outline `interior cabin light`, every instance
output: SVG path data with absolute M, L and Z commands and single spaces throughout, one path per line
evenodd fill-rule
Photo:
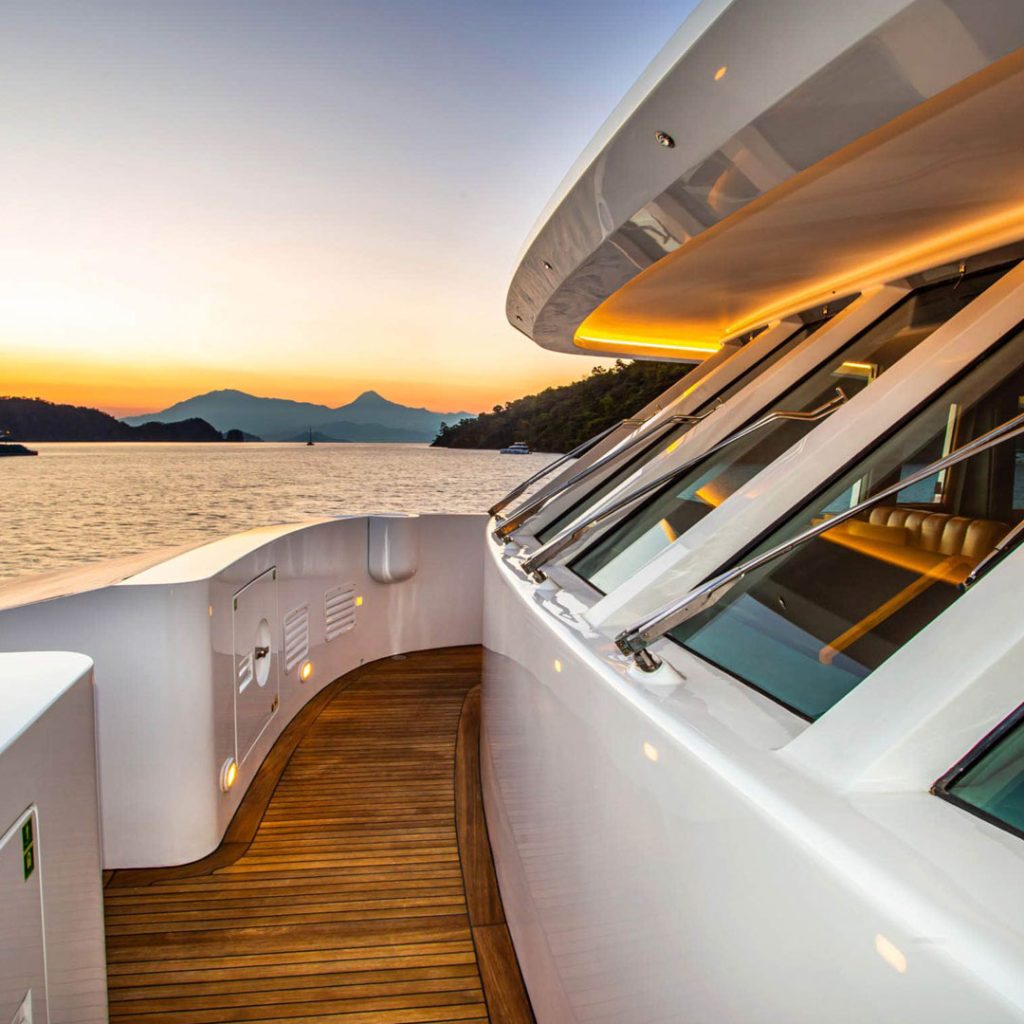
M 231 789 L 237 779 L 238 767 L 233 757 L 229 757 L 225 761 L 222 766 L 220 774 L 220 784 L 222 791 L 227 792 Z
M 306 660 L 302 664 L 299 671 L 299 677 L 302 682 L 307 682 L 313 675 L 313 665 L 310 660 Z
M 717 69 L 714 75 L 714 80 L 717 82 L 722 80 L 726 75 L 728 71 L 728 65 L 723 65 Z
M 363 596 L 356 596 L 354 603 L 356 607 L 361 607 L 364 602 Z
M 877 377 L 878 371 L 878 365 L 873 363 L 852 361 L 844 361 L 835 371 L 833 376 L 842 377 L 847 377 L 872 381 Z
M 657 762 L 659 757 L 658 749 L 652 744 L 645 741 L 643 744 L 643 751 L 646 758 L 652 762 Z
M 562 663 L 559 659 L 555 659 L 553 663 L 555 672 L 558 673 L 562 673 Z

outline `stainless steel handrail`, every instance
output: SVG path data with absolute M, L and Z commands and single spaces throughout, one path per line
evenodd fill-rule
M 634 657 L 639 667 L 652 672 L 660 663 L 647 648 L 670 631 L 715 604 L 722 595 L 749 573 L 860 514 L 887 498 L 892 496 L 1005 441 L 1024 434 L 1024 413 L 1021 413 L 941 458 L 878 492 L 869 498 L 750 559 L 735 567 L 719 574 L 691 591 L 682 599 L 668 604 L 618 635 L 615 641 L 621 653 Z M 1013 530 L 1003 540 L 1008 543 L 1017 531 Z M 984 565 L 984 561 L 975 569 L 975 573 Z
M 835 387 L 836 396 L 815 409 L 806 411 L 774 411 L 737 431 L 669 471 L 654 478 L 605 507 L 579 525 L 569 525 L 540 547 L 522 563 L 523 569 L 538 583 L 545 579 L 541 567 L 573 545 L 589 532 L 616 514 L 630 507 L 638 500 L 666 486 L 695 465 L 714 455 L 739 440 L 774 422 L 781 420 L 815 422 L 829 415 L 848 400 L 843 388 Z
M 569 452 L 562 455 L 533 474 L 528 478 L 513 488 L 488 510 L 488 515 L 492 517 L 496 516 L 513 501 L 537 481 L 548 475 L 565 463 L 581 456 L 595 446 L 612 433 L 621 427 L 634 422 L 639 426 L 645 421 L 633 421 L 624 418 L 578 445 Z
M 701 414 L 674 414 L 644 433 L 638 433 L 623 446 L 613 448 L 560 484 L 556 482 L 532 497 L 493 532 L 494 538 L 505 543 L 509 542 L 511 535 L 558 496 L 599 470 L 616 461 L 621 461 L 640 444 L 654 442 L 665 435 L 669 428 L 687 422 L 696 423 L 710 415 L 721 404 L 717 401 L 712 408 Z

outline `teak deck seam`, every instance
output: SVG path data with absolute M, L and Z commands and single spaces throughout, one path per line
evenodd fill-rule
M 534 1021 L 503 914 L 484 818 L 479 776 L 480 648 L 434 650 L 366 665 L 326 686 L 288 725 L 262 765 L 216 851 L 199 861 L 180 867 L 113 871 L 105 888 L 111 1020 L 171 1024 L 226 1024 L 245 1021 L 342 1022 L 349 1024 L 413 1024 L 452 1021 L 524 1024 Z

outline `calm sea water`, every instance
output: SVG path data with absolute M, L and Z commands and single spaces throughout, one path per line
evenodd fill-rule
M 552 455 L 502 456 L 496 452 L 436 449 L 423 445 L 322 444 L 312 447 L 290 444 L 53 444 L 32 444 L 40 453 L 36 458 L 0 458 L 0 580 L 168 547 L 195 543 L 258 526 L 340 514 L 376 512 L 483 512 L 513 485 L 556 457 Z

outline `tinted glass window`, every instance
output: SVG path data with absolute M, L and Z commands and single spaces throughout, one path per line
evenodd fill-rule
M 812 430 L 816 423 L 778 420 L 745 437 L 690 470 L 572 562 L 570 567 L 604 593 L 611 591 Z M 1005 272 L 1004 267 L 938 283 L 912 293 L 867 330 L 777 400 L 771 410 L 806 411 L 817 408 L 834 396 L 838 386 L 851 398 L 874 381 Z
M 657 439 L 631 459 L 619 470 L 608 477 L 596 488 L 588 493 L 537 532 L 538 538 L 544 543 L 613 490 L 619 486 L 640 468 L 679 440 L 693 427 L 694 423 L 685 423 L 665 436 Z M 797 329 L 791 337 L 740 376 L 719 394 L 712 396 L 695 411 L 700 413 L 711 407 L 713 403 L 727 400 L 743 388 L 755 376 L 764 372 L 801 343 L 828 320 L 820 320 Z
M 949 785 L 947 791 L 956 801 L 981 812 L 985 816 L 1024 834 L 1024 721 L 1020 721 L 985 751 L 981 756 Z
M 1017 437 L 907 488 L 745 576 L 715 604 L 671 633 L 675 640 L 811 719 L 823 713 L 952 603 L 969 575 L 1020 518 L 1015 490 L 1024 443 Z M 1024 400 L 1024 332 L 1020 332 L 926 407 L 807 507 L 791 518 L 764 543 L 763 550 L 792 537 L 911 475 L 931 462 L 1019 414 Z

